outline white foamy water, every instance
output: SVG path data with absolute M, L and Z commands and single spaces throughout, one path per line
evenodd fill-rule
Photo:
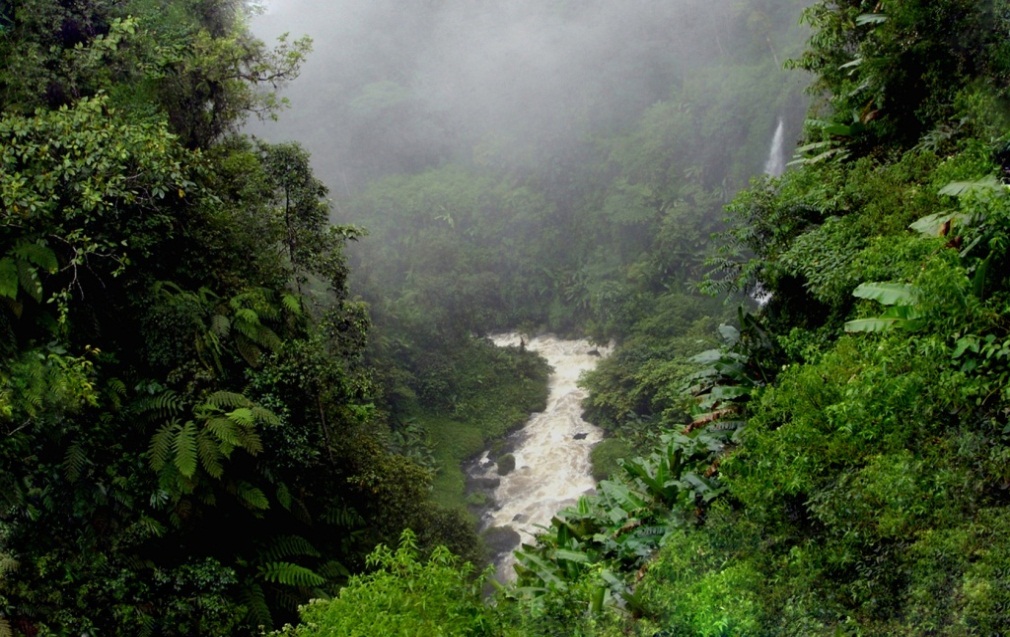
M 765 166 L 764 172 L 773 177 L 780 177 L 784 172 L 786 167 L 785 146 L 785 133 L 784 120 L 780 116 L 769 150 L 769 154 Z
M 519 434 L 519 441 L 513 452 L 516 463 L 514 470 L 501 478 L 501 483 L 494 493 L 497 508 L 484 517 L 485 526 L 510 527 L 519 533 L 523 543 L 530 543 L 540 527 L 549 525 L 552 517 L 558 510 L 576 503 L 579 497 L 595 488 L 595 482 L 591 476 L 590 449 L 603 438 L 603 431 L 581 419 L 581 404 L 587 393 L 576 385 L 583 372 L 594 368 L 601 357 L 610 354 L 610 348 L 593 345 L 585 340 L 563 340 L 549 335 L 535 337 L 526 342 L 526 348 L 535 351 L 546 359 L 553 369 L 549 379 L 549 393 L 546 411 L 532 415 Z M 506 580 L 514 579 L 514 559 L 511 551 L 496 564 L 499 577 Z M 519 334 L 503 334 L 491 338 L 497 346 L 517 346 L 521 343 Z M 485 475 L 498 475 L 492 465 L 485 468 Z

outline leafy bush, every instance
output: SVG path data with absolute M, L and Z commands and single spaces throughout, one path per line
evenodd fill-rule
M 396 551 L 381 545 L 366 559 L 373 572 L 353 577 L 333 600 L 316 600 L 300 609 L 302 624 L 296 627 L 289 626 L 272 635 L 294 637 L 369 637 L 377 635 L 426 635 L 450 637 L 477 637 L 491 634 L 492 623 L 481 598 L 480 589 L 488 573 L 475 577 L 470 563 L 462 563 L 443 547 L 437 547 L 426 561 L 421 561 L 414 535 L 406 530 Z

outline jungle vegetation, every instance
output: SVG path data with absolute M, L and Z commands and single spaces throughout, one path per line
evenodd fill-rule
M 1010 558 L 1008 324 L 1010 13 L 1002 0 L 720 2 L 701 65 L 675 46 L 619 107 L 604 99 L 634 67 L 619 56 L 571 95 L 585 109 L 552 144 L 536 144 L 557 120 L 523 119 L 533 136 L 468 127 L 447 138 L 438 113 L 405 82 L 379 82 L 355 69 L 317 91 L 338 117 L 297 126 L 344 127 L 346 175 L 314 174 L 305 148 L 243 134 L 248 119 L 284 114 L 278 90 L 301 72 L 311 43 L 287 37 L 270 46 L 249 35 L 246 5 L 230 0 L 23 0 L 0 4 L 0 497 L 0 635 L 391 635 L 996 635 L 1010 632 Z M 586 378 L 588 416 L 612 435 L 596 451 L 599 486 L 518 553 L 518 582 L 485 600 L 481 547 L 465 508 L 459 463 L 521 422 L 544 398 L 545 364 L 527 351 L 494 348 L 482 335 L 513 327 L 616 339 L 619 349 Z M 801 117 L 805 84 L 811 99 L 792 165 L 781 177 L 759 177 L 777 119 Z M 407 116 L 411 136 L 367 135 Z M 558 1 L 543 8 L 560 19 L 578 15 L 577 3 Z M 666 32 L 657 19 L 642 48 L 661 51 Z M 684 1 L 663 15 L 681 17 L 707 3 Z M 402 8 L 407 14 L 452 6 L 447 0 Z

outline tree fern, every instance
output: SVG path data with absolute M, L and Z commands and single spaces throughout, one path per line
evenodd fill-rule
M 172 390 L 163 390 L 157 394 L 139 399 L 136 403 L 136 409 L 143 413 L 151 413 L 160 418 L 174 418 L 181 414 L 185 406 L 184 402 L 178 394 Z
M 281 300 L 283 306 L 287 311 L 296 316 L 302 316 L 302 305 L 300 297 L 290 294 L 283 294 Z
M 239 429 L 240 446 L 245 450 L 252 455 L 257 455 L 263 451 L 263 447 L 261 438 L 255 431 L 250 428 Z
M 228 412 L 226 415 L 229 420 L 243 427 L 252 427 L 255 423 L 255 418 L 252 410 L 247 407 L 241 407 Z
M 242 598 L 247 609 L 247 613 L 252 624 L 267 627 L 272 626 L 273 621 L 264 591 L 261 585 L 255 582 L 249 582 L 243 589 L 242 594 Z
M 225 443 L 233 447 L 238 447 L 242 446 L 242 441 L 239 432 L 239 427 L 229 417 L 215 417 L 207 420 L 205 424 L 206 431 L 212 433 L 220 442 Z
M 275 537 L 270 545 L 259 553 L 259 558 L 267 562 L 277 562 L 287 558 L 300 556 L 315 557 L 321 557 L 320 552 L 307 540 L 301 536 L 293 535 Z
M 224 469 L 222 462 L 224 456 L 217 442 L 212 439 L 202 431 L 197 442 L 198 453 L 201 465 L 210 476 L 216 479 L 223 477 Z
M 0 259 L 0 297 L 4 297 L 16 300 L 18 291 L 18 275 L 17 266 L 14 260 L 8 257 Z
M 22 241 L 12 250 L 13 254 L 22 260 L 30 263 L 44 270 L 50 274 L 54 274 L 58 268 L 58 262 L 55 253 L 49 248 L 39 243 Z
M 197 468 L 197 445 L 196 441 L 197 433 L 196 427 L 193 421 L 187 421 L 184 425 L 179 426 L 172 439 L 172 449 L 174 453 L 174 465 L 184 477 L 190 478 L 194 476 Z
M 317 569 L 316 572 L 322 576 L 330 580 L 336 580 L 350 577 L 351 573 L 348 568 L 341 563 L 335 560 L 329 560 Z
M 157 472 L 161 472 L 168 463 L 172 446 L 173 432 L 177 425 L 176 423 L 170 423 L 163 426 L 152 436 L 150 445 L 148 450 L 149 464 L 152 469 Z
M 75 442 L 68 447 L 65 453 L 62 465 L 66 479 L 71 482 L 76 482 L 80 477 L 88 463 L 87 454 L 79 443 Z
M 243 407 L 251 407 L 254 403 L 248 398 L 240 393 L 225 391 L 216 391 L 206 396 L 204 400 L 204 406 L 222 409 L 233 409 Z
M 260 566 L 260 575 L 265 581 L 280 584 L 287 586 L 310 587 L 320 586 L 326 582 L 325 578 L 306 567 L 286 561 L 273 561 Z
M 275 495 L 278 502 L 284 509 L 290 511 L 292 502 L 292 497 L 286 484 L 282 482 L 278 484 Z
M 269 508 L 269 501 L 262 490 L 244 481 L 238 483 L 236 490 L 236 494 L 240 500 L 248 507 L 255 510 L 265 510 Z
M 17 261 L 17 269 L 18 279 L 22 289 L 33 299 L 37 302 L 41 302 L 43 293 L 42 283 L 37 271 L 34 267 L 24 261 Z

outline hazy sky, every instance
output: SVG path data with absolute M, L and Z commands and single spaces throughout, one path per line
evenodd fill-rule
M 626 124 L 655 102 L 668 98 L 680 80 L 738 41 L 756 41 L 732 30 L 761 22 L 746 14 L 749 3 L 732 0 L 273 0 L 251 26 L 267 41 L 284 32 L 312 36 L 315 48 L 299 79 L 284 92 L 294 104 L 278 124 L 252 125 L 250 130 L 271 140 L 297 139 L 311 151 L 319 174 L 335 189 L 386 173 L 415 171 L 447 157 L 471 157 L 489 152 L 505 155 L 544 154 L 546 148 L 561 148 L 578 138 Z M 754 53 L 770 58 L 769 50 L 761 49 Z

